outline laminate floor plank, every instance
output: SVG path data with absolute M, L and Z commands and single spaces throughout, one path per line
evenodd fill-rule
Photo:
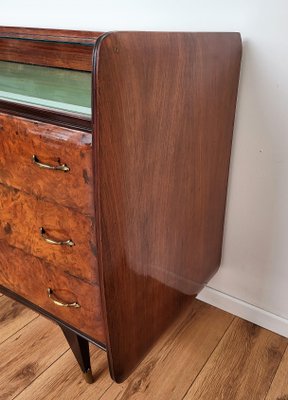
M 26 325 L 33 320 L 38 317 L 38 314 L 29 309 L 21 304 L 5 296 L 1 296 L 0 299 L 0 344 L 2 343 L 15 333 Z
M 288 349 L 286 349 L 285 353 L 282 359 L 271 386 L 265 400 L 288 400 Z
M 84 380 L 78 365 L 60 329 L 55 324 L 31 311 L 26 315 L 24 309 L 13 312 L 12 300 L 0 296 L 0 311 L 1 315 L 0 334 L 5 332 L 6 339 L 0 346 L 0 400 L 122 400 L 265 400 L 288 400 L 288 340 L 282 337 L 197 300 L 180 317 L 178 321 L 165 333 L 142 363 L 126 382 L 120 385 L 113 383 L 108 372 L 107 357 L 105 352 L 91 345 L 91 362 L 95 383 L 89 386 Z
M 60 329 L 56 325 L 40 316 L 29 323 L 0 345 L 0 356 L 1 360 L 0 367 L 0 400 L 11 400 L 32 382 L 68 349 L 68 345 Z
M 179 321 L 171 327 L 171 329 L 163 335 L 151 352 L 127 381 L 120 385 L 113 383 L 100 399 L 103 400 L 145 399 L 166 400 L 178 400 L 182 399 L 194 379 L 205 364 L 211 353 L 217 345 L 233 320 L 233 316 L 218 309 L 196 300 L 195 300 L 192 306 L 184 313 Z
M 278 335 L 246 321 L 236 318 L 231 325 L 220 343 L 184 398 L 186 400 L 263 400 L 267 393 L 286 349 L 288 340 Z
M 107 357 L 105 352 L 90 344 L 91 362 L 94 380 L 96 381 L 92 384 L 87 384 L 83 378 L 81 371 L 70 349 L 40 375 L 36 380 L 17 396 L 15 400 L 79 400 L 95 400 L 99 398 L 111 384 L 111 379 L 108 372 Z

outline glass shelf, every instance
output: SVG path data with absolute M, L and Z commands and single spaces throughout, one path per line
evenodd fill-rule
M 92 76 L 91 72 L 84 72 L 59 68 L 38 66 L 6 61 L 0 61 L 0 100 L 3 100 L 20 104 L 28 105 L 46 109 L 52 109 L 87 117 L 91 117 L 91 84 Z

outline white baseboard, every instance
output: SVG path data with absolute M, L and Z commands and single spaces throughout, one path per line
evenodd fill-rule
M 202 301 L 226 311 L 276 333 L 285 337 L 288 337 L 288 320 L 284 318 L 278 316 L 274 314 L 252 305 L 246 302 L 225 294 L 210 287 L 206 287 L 198 294 L 197 298 Z

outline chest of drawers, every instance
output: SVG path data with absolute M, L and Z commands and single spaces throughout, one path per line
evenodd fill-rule
M 229 163 L 241 57 L 241 39 L 238 33 L 85 32 L 44 30 L 21 28 L 0 28 L 0 291 L 36 310 L 57 323 L 63 331 L 87 380 L 91 381 L 88 341 L 107 351 L 111 377 L 118 382 L 123 381 L 138 364 L 152 345 L 216 271 L 220 264 Z

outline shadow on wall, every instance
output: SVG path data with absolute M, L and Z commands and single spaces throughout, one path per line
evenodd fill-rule
M 288 300 L 287 284 L 288 280 L 287 260 L 288 256 L 288 153 L 288 138 L 287 129 L 288 125 L 287 106 L 287 88 L 281 86 L 281 69 L 286 65 L 268 54 L 264 47 L 259 49 L 253 41 L 244 41 L 241 77 L 240 81 L 231 160 L 225 225 L 222 262 L 219 272 L 208 286 L 235 297 L 288 319 L 288 309 L 284 305 Z

